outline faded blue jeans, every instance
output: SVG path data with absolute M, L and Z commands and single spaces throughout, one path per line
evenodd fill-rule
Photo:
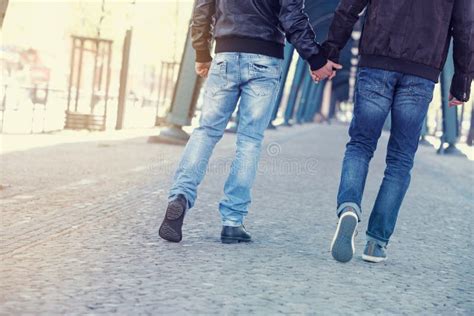
M 387 244 L 394 230 L 400 207 L 410 182 L 410 172 L 413 166 L 415 154 L 417 150 L 422 127 L 428 108 L 433 96 L 434 82 L 415 76 L 372 68 L 359 68 L 355 97 L 354 114 L 349 130 L 350 140 L 346 148 L 337 200 L 339 216 L 345 207 L 352 206 L 361 218 L 361 203 L 370 161 L 373 155 L 385 121 L 389 113 L 391 113 L 391 129 L 386 158 L 386 167 L 383 180 L 370 216 L 366 234 L 369 240 L 373 240 L 383 246 Z
M 224 196 L 219 205 L 223 226 L 240 226 L 248 212 L 248 208 L 251 201 L 251 189 L 256 175 L 264 132 L 270 121 L 274 104 L 279 90 L 282 60 L 262 55 L 243 53 L 218 53 L 212 63 L 204 90 L 204 100 L 199 127 L 194 130 L 186 146 L 174 178 L 174 182 L 170 191 L 169 199 L 173 200 L 178 194 L 183 194 L 187 198 L 189 208 L 193 207 L 197 196 L 197 189 L 205 175 L 209 160 L 215 146 L 222 137 L 227 124 L 238 103 L 240 113 L 237 134 L 235 157 L 231 165 L 230 172 L 224 187 Z

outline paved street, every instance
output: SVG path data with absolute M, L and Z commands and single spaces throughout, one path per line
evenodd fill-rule
M 40 148 L 8 152 L 0 157 L 1 258 L 0 275 L 0 315 L 17 314 L 135 314 L 174 315 L 189 314 L 268 315 L 279 314 L 358 315 L 373 314 L 474 315 L 474 246 L 472 241 L 474 220 L 474 163 L 465 158 L 438 156 L 432 147 L 420 147 L 411 187 L 404 202 L 396 231 L 388 250 L 389 261 L 378 265 L 366 263 L 359 259 L 365 243 L 364 234 L 369 212 L 383 175 L 385 149 L 388 137 L 383 135 L 369 175 L 363 207 L 364 215 L 356 242 L 356 257 L 348 264 L 335 263 L 330 254 L 329 246 L 336 225 L 335 202 L 347 126 L 337 125 L 307 125 L 267 132 L 259 175 L 254 189 L 252 206 L 246 225 L 255 240 L 251 244 L 224 245 L 219 242 L 220 222 L 217 206 L 234 151 L 235 135 L 226 135 L 217 147 L 206 178 L 201 186 L 196 206 L 185 219 L 183 243 L 177 244 L 163 242 L 158 236 L 158 228 L 166 206 L 167 190 L 182 147 L 146 143 L 147 137 L 99 140 L 89 142 L 57 144 Z

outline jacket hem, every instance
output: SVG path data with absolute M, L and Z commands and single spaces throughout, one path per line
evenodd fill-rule
M 284 59 L 284 45 L 279 43 L 273 42 L 250 38 L 232 37 L 224 37 L 220 38 L 216 38 L 216 42 L 215 53 L 231 52 L 259 54 L 277 58 L 280 59 Z
M 430 80 L 434 82 L 438 82 L 439 76 L 441 71 L 439 69 L 426 65 L 410 61 L 385 56 L 377 55 L 362 54 L 359 62 L 359 66 L 364 67 L 376 68 L 390 71 L 394 71 L 416 76 L 424 78 Z

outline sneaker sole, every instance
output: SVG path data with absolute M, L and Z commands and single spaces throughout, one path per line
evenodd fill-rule
M 363 260 L 368 262 L 375 263 L 379 263 L 387 260 L 387 257 L 383 258 L 384 257 L 376 257 L 363 254 L 362 257 Z
M 331 252 L 334 259 L 340 262 L 347 262 L 351 260 L 354 254 L 354 239 L 358 222 L 358 219 L 356 214 L 352 212 L 347 212 L 342 215 L 338 223 L 335 235 L 331 244 Z
M 181 207 L 174 205 L 170 205 L 166 212 L 165 218 L 159 230 L 159 236 L 164 239 L 171 242 L 180 242 L 182 239 L 182 227 L 184 216 L 184 211 Z

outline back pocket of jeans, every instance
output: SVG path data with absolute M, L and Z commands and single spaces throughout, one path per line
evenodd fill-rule
M 423 102 L 431 103 L 433 96 L 434 89 L 435 83 L 427 79 L 415 76 L 410 76 L 410 80 L 408 84 L 409 88 L 410 94 L 415 97 L 420 101 Z
M 362 96 L 367 98 L 371 98 L 382 95 L 384 92 L 386 77 L 386 71 L 378 69 L 366 68 L 362 67 L 358 69 L 357 79 L 357 83 L 356 87 L 357 89 L 357 93 Z
M 211 65 L 208 76 L 206 84 L 206 90 L 210 92 L 215 95 L 220 91 L 225 89 L 228 83 L 227 76 L 227 62 L 224 60 L 214 60 Z
M 249 64 L 249 85 L 252 91 L 253 91 L 259 96 L 266 96 L 276 92 L 275 89 L 276 88 L 281 75 L 281 68 L 280 64 L 268 63 L 264 61 L 260 62 L 257 60 Z
M 280 64 L 276 64 L 272 62 L 268 63 L 264 61 L 260 62 L 257 60 L 249 64 L 249 73 L 251 78 L 257 78 L 261 77 L 270 78 L 274 78 L 278 79 L 280 75 L 281 69 L 281 68 Z

